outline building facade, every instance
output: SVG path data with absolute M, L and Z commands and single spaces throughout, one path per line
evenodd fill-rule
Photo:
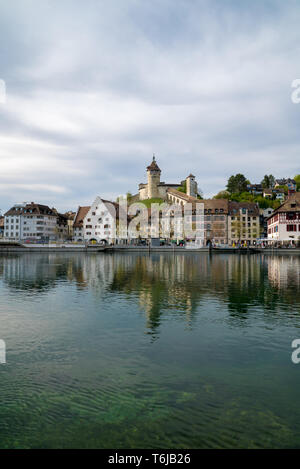
M 15 204 L 4 216 L 4 238 L 8 240 L 17 241 L 31 240 L 32 241 L 48 241 L 55 240 L 57 235 L 57 213 L 52 209 L 45 205 L 38 204 L 31 202 L 32 203 Z
M 228 226 L 228 244 L 232 246 L 235 245 L 255 245 L 257 240 L 261 235 L 259 207 L 256 203 L 239 202 L 229 201 Z
M 4 216 L 0 216 L 0 238 L 3 238 L 4 236 Z
M 298 192 L 291 196 L 276 210 L 271 215 L 268 220 L 268 240 L 280 242 L 289 242 L 293 244 L 300 240 L 300 193 Z
M 117 236 L 116 232 L 117 228 L 119 205 L 116 203 L 101 199 L 100 197 L 97 197 L 91 206 L 79 207 L 73 225 L 73 239 L 77 242 L 102 242 L 111 243 L 116 241 Z

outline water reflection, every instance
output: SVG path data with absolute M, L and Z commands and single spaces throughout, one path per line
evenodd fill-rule
M 0 337 L 7 342 L 8 364 L 0 368 L 1 399 L 0 414 L 0 448 L 60 447 L 125 448 L 298 447 L 300 439 L 299 368 L 291 363 L 291 341 L 299 336 L 300 305 L 299 284 L 300 258 L 292 256 L 252 256 L 192 254 L 93 254 L 27 254 L 0 256 Z
M 255 305 L 263 308 L 265 312 L 276 313 L 278 305 L 286 310 L 293 306 L 299 309 L 300 263 L 300 256 L 272 256 L 202 255 L 189 253 L 175 255 L 162 253 L 148 254 L 71 254 L 44 254 L 19 254 L 0 257 L 0 277 L 8 288 L 17 295 L 39 296 L 55 289 L 64 282 L 75 286 L 79 292 L 89 290 L 100 302 L 105 294 L 123 295 L 136 299 L 140 309 L 146 316 L 146 331 L 156 338 L 161 323 L 165 315 L 172 315 L 176 319 L 185 322 L 186 326 L 192 328 L 199 306 L 213 300 L 216 304 L 226 305 L 229 317 L 240 322 L 246 321 L 251 307 Z

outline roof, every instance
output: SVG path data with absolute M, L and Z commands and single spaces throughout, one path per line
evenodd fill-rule
M 151 163 L 147 168 L 148 171 L 161 171 L 157 164 L 156 159 L 155 161 L 155 156 L 153 156 L 153 161 Z
M 9 210 L 5 214 L 5 216 L 17 216 L 22 214 L 29 213 L 36 215 L 46 215 L 55 216 L 57 215 L 55 211 L 56 210 L 50 209 L 48 205 L 37 204 L 33 202 L 21 205 L 16 205 Z
M 101 199 L 104 204 L 112 217 L 117 217 L 119 216 L 119 212 L 120 208 L 118 203 L 102 199 Z
M 82 206 L 84 207 L 79 206 L 77 212 L 73 225 L 74 228 L 81 228 L 83 225 L 83 221 L 84 219 L 91 207 L 89 206 Z
M 271 218 L 278 213 L 289 212 L 300 212 L 300 192 L 295 192 L 297 193 L 292 194 L 288 199 L 275 210 L 269 218 Z
M 235 213 L 241 209 L 245 209 L 254 216 L 259 216 L 259 207 L 256 203 L 248 202 L 241 202 L 229 201 L 229 215 L 234 215 Z
M 284 179 L 276 179 L 276 184 L 281 185 L 292 184 L 290 183 L 295 184 L 296 184 L 296 181 L 294 179 L 288 178 L 287 179 L 283 178 Z
M 198 202 L 203 203 L 204 203 L 204 208 L 207 209 L 213 209 L 211 210 L 219 209 L 223 209 L 224 213 L 228 213 L 229 206 L 229 202 L 228 199 L 208 199 L 204 200 L 201 200 Z
M 197 199 L 196 197 L 188 196 L 187 194 L 177 190 L 170 187 L 170 188 L 167 189 L 167 192 L 187 202 L 191 202 L 191 203 L 196 201 Z
M 89 211 L 91 210 L 92 206 L 82 206 L 84 207 L 79 206 L 73 225 L 74 228 L 82 228 L 83 226 L 84 218 L 87 216 Z M 107 200 L 101 199 L 99 196 L 99 200 L 103 203 L 110 214 L 113 218 L 119 217 L 120 207 L 118 203 Z

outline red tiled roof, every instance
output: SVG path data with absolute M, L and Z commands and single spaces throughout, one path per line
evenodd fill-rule
M 187 194 L 172 188 L 168 188 L 167 191 L 167 192 L 176 197 L 181 198 L 181 199 L 186 201 L 187 202 L 194 202 L 198 200 L 196 197 L 188 196 Z
M 89 206 L 85 206 L 83 207 L 79 206 L 75 219 L 73 225 L 74 228 L 81 228 L 83 225 L 83 221 L 84 219 L 91 207 Z

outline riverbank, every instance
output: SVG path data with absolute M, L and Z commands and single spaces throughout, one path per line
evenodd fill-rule
M 109 252 L 107 253 L 120 252 L 144 253 L 153 252 L 176 253 L 200 253 L 223 254 L 233 254 L 242 255 L 261 254 L 300 255 L 300 249 L 298 248 L 293 249 L 287 248 L 254 248 L 252 247 L 248 249 L 223 248 L 217 248 L 209 249 L 209 247 L 201 248 L 188 248 L 176 246 L 130 246 L 126 245 L 104 246 L 90 246 L 69 244 L 61 245 L 50 244 L 44 245 L 23 245 L 15 243 L 12 245 L 0 245 L 0 254 L 20 252 L 33 253 L 56 253 L 73 252 L 98 253 Z

